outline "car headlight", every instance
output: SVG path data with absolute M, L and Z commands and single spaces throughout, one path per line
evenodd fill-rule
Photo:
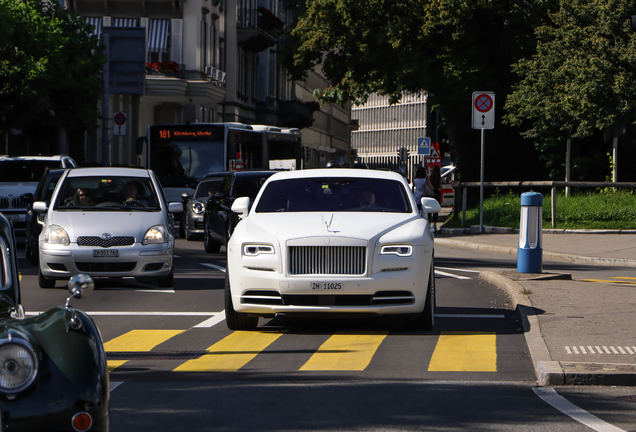
M 262 254 L 274 254 L 275 252 L 274 247 L 271 245 L 247 244 L 243 246 L 244 255 L 249 256 L 256 256 Z
M 412 256 L 412 246 L 408 245 L 393 245 L 389 246 L 382 246 L 380 254 L 393 254 L 399 256 Z
M 30 345 L 25 341 L 14 339 L 6 339 L 0 342 L 0 391 L 7 393 L 16 393 L 25 389 L 34 381 L 37 373 L 37 362 L 35 354 Z
M 168 236 L 165 228 L 161 225 L 157 225 L 150 228 L 145 234 L 142 243 L 143 245 L 164 243 L 168 241 Z
M 68 235 L 66 231 L 61 227 L 56 225 L 52 225 L 47 228 L 45 235 L 45 242 L 53 244 L 60 244 L 66 246 L 70 245 L 70 240 Z
M 191 203 L 191 205 L 192 211 L 196 214 L 200 214 L 204 212 L 205 210 L 205 204 L 199 201 L 195 201 Z

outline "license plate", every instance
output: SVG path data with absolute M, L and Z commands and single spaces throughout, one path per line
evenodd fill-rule
M 340 282 L 311 282 L 311 289 L 314 290 L 341 290 L 342 288 L 342 283 Z
M 98 250 L 93 250 L 93 257 L 119 257 L 119 250 L 115 249 L 96 249 Z
M 7 214 L 9 215 L 6 215 L 9 220 L 14 221 L 19 221 L 20 217 L 19 215 Z

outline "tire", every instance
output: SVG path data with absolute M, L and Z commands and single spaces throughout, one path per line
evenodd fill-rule
M 56 280 L 54 279 L 50 279 L 43 276 L 41 272 L 41 270 L 38 266 L 38 282 L 40 287 L 43 288 L 54 288 L 56 284 Z
M 210 253 L 218 253 L 220 250 L 221 244 L 217 243 L 210 238 L 208 225 L 207 218 L 206 221 L 204 225 L 205 229 L 204 230 L 204 240 L 203 238 L 205 252 Z
M 246 314 L 236 312 L 233 307 L 233 305 L 230 288 L 229 275 L 226 270 L 225 281 L 225 314 L 227 327 L 231 330 L 253 330 L 257 328 L 258 322 L 258 317 L 251 317 Z
M 429 331 L 434 329 L 434 318 L 436 306 L 435 279 L 434 268 L 434 264 L 432 259 L 428 283 L 426 300 L 424 309 L 421 313 L 411 316 L 405 318 L 405 324 L 408 329 Z
M 191 241 L 195 240 L 195 236 L 190 232 L 188 219 L 187 214 L 185 218 L 184 234 L 185 238 L 187 241 Z
M 185 211 L 184 211 L 179 214 L 179 234 L 180 238 L 185 238 Z
M 170 274 L 166 277 L 160 278 L 157 280 L 157 284 L 159 288 L 172 288 L 174 284 L 174 267 L 173 267 Z

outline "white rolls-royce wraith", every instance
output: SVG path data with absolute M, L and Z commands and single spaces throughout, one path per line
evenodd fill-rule
M 226 322 L 231 330 L 248 330 L 257 327 L 259 317 L 272 317 L 278 313 L 293 314 L 340 313 L 402 315 L 410 328 L 429 330 L 433 328 L 435 307 L 434 244 L 426 214 L 440 211 L 440 204 L 432 198 L 422 198 L 423 215 L 419 212 L 409 185 L 400 174 L 384 171 L 331 168 L 276 173 L 267 180 L 251 206 L 248 198 L 237 198 L 231 210 L 243 214 L 228 243 L 225 296 Z

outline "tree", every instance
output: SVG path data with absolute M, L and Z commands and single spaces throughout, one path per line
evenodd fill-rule
M 479 171 L 479 132 L 471 130 L 471 95 L 474 90 L 494 90 L 498 101 L 504 101 L 516 78 L 510 70 L 510 65 L 534 52 L 535 44 L 534 28 L 541 24 L 556 2 L 460 0 L 316 0 L 310 3 L 293 30 L 293 64 L 287 62 L 295 78 L 300 78 L 305 69 L 321 67 L 332 86 L 316 95 L 323 100 L 343 104 L 347 101 L 364 102 L 369 94 L 375 92 L 391 95 L 393 101 L 398 101 L 403 91 L 428 91 L 430 103 L 444 118 L 446 132 L 451 140 L 451 147 L 463 180 L 477 179 Z M 534 151 L 531 142 L 520 139 L 518 129 L 502 125 L 496 115 L 497 126 L 488 136 L 487 155 L 491 174 L 497 165 L 498 173 L 487 177 L 492 180 L 501 180 L 522 175 L 532 179 L 540 174 L 532 165 L 520 168 L 507 163 L 512 154 L 527 160 Z
M 71 135 L 87 127 L 95 125 L 98 117 L 98 102 L 102 88 L 100 71 L 104 62 L 98 39 L 90 35 L 92 28 L 83 19 L 71 15 L 56 2 L 33 0 L 0 0 L 0 17 L 2 24 L 0 31 L 0 131 L 16 130 L 25 132 L 64 127 Z
M 570 156 L 572 139 L 588 137 L 596 131 L 608 132 L 613 135 L 614 163 L 616 163 L 618 137 L 622 131 L 623 125 L 631 121 L 636 113 L 636 38 L 630 28 L 630 15 L 636 12 L 634 1 L 620 0 L 562 0 L 559 11 L 550 16 L 550 22 L 536 29 L 538 40 L 536 53 L 532 57 L 520 60 L 512 68 L 521 78 L 507 101 L 505 122 L 525 127 L 524 136 L 535 138 L 557 134 L 561 134 L 567 140 L 565 181 L 570 181 Z

